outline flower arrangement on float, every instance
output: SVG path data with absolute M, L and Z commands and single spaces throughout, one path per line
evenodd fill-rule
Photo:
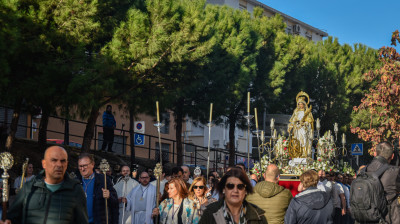
M 336 147 L 332 138 L 333 136 L 328 132 L 318 140 L 317 147 L 317 152 L 320 157 L 324 160 L 329 160 L 335 157 Z
M 333 163 L 333 159 L 335 158 L 337 149 L 335 145 L 333 140 L 333 136 L 328 132 L 318 140 L 316 152 L 318 157 L 314 160 L 308 158 L 306 164 L 289 165 L 289 162 L 291 159 L 289 152 L 289 143 L 285 136 L 279 136 L 274 146 L 274 158 L 269 158 L 267 154 L 262 157 L 260 162 L 255 162 L 251 172 L 261 177 L 261 174 L 265 172 L 267 166 L 272 163 L 276 164 L 280 170 L 284 174 L 291 174 L 300 175 L 306 171 L 312 169 L 317 170 L 321 170 L 339 172 L 354 175 L 355 172 L 350 165 L 346 162 L 344 162 L 344 165 L 339 167 Z
M 344 167 L 343 165 L 342 172 L 345 174 L 349 174 L 353 176 L 355 175 L 355 170 L 347 163 L 349 162 L 344 162 Z

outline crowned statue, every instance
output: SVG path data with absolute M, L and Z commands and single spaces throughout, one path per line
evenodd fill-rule
M 301 90 L 296 97 L 297 106 L 292 115 L 289 121 L 288 129 L 289 135 L 289 153 L 292 158 L 307 158 L 311 157 L 311 153 L 313 136 L 314 124 L 313 126 L 314 120 L 312 114 L 312 105 L 308 106 L 310 100 L 308 94 L 302 91 Z

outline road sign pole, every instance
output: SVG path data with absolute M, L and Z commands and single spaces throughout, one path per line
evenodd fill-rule
M 357 166 L 359 166 L 359 155 L 356 155 L 356 158 Z

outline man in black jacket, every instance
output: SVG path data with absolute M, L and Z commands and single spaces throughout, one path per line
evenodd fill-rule
M 313 170 L 309 170 L 304 173 L 300 176 L 300 180 L 302 185 L 303 191 L 296 195 L 291 201 L 285 215 L 284 222 L 286 224 L 294 224 L 292 223 L 301 224 L 333 224 L 333 206 L 331 198 L 328 193 L 317 188 L 317 184 L 319 179 L 317 172 Z
M 40 223 L 47 223 L 70 224 L 74 223 L 87 224 L 88 220 L 86 205 L 86 201 L 83 189 L 79 182 L 70 178 L 66 171 L 68 164 L 68 155 L 64 148 L 57 146 L 52 146 L 46 150 L 42 161 L 42 165 L 44 170 L 31 181 L 27 182 L 19 192 L 16 197 L 7 214 L 8 218 L 4 223 L 8 224 L 13 223 L 29 223 L 33 224 Z M 4 222 L 0 221 L 1 224 Z
M 400 200 L 399 196 L 400 188 L 400 175 L 398 166 L 390 166 L 383 174 L 380 179 L 384 190 L 389 207 L 390 211 L 385 218 L 387 223 L 400 223 Z M 374 153 L 374 158 L 371 163 L 367 167 L 367 172 L 374 172 L 378 169 L 385 164 L 389 164 L 394 157 L 394 152 L 392 143 L 386 142 L 382 142 L 376 146 L 376 149 Z
M 106 177 L 107 181 L 107 189 L 105 189 L 104 176 L 103 174 L 94 173 L 94 165 L 95 165 L 93 157 L 89 154 L 83 152 L 79 157 L 78 164 L 80 173 L 77 177 L 79 181 L 81 181 L 85 194 L 87 202 L 87 206 L 89 221 L 89 223 L 98 224 L 106 224 L 106 212 L 105 199 L 107 199 L 108 223 L 111 224 L 118 224 L 119 216 L 119 206 L 117 193 L 113 187 L 111 179 L 108 177 Z

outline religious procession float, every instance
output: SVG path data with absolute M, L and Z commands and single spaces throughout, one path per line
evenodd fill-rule
M 337 142 L 337 135 L 339 130 L 337 122 L 334 125 L 334 132 L 328 131 L 320 137 L 320 121 L 318 117 L 315 122 L 312 113 L 312 108 L 309 95 L 301 90 L 296 97 L 297 106 L 292 115 L 289 121 L 288 128 L 288 136 L 281 135 L 277 136 L 276 129 L 274 129 L 274 119 L 271 119 L 271 125 L 270 125 L 272 136 L 269 142 L 265 142 L 264 133 L 257 133 L 260 143 L 258 149 L 260 161 L 255 163 L 251 171 L 255 174 L 260 176 L 265 170 L 268 165 L 272 163 L 277 165 L 283 174 L 289 177 L 301 175 L 304 171 L 312 169 L 319 170 L 339 172 L 354 175 L 354 171 L 347 162 L 339 163 L 338 157 L 346 155 L 347 151 L 345 147 L 346 141 L 346 137 L 344 133 L 341 140 L 342 146 L 338 147 L 335 142 Z M 314 127 L 318 133 L 314 135 Z M 314 160 L 312 155 L 314 151 Z

